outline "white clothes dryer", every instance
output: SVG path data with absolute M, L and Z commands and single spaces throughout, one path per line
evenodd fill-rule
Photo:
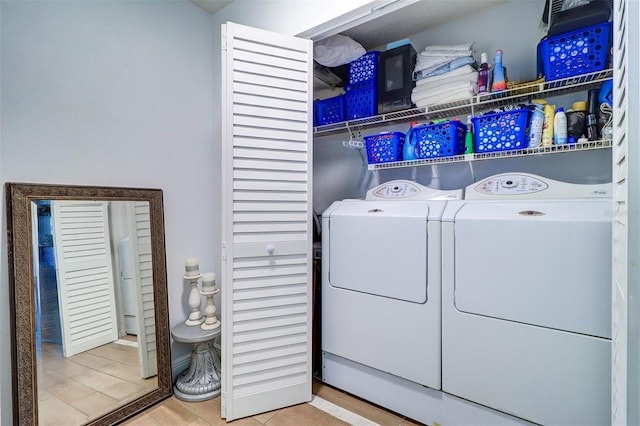
M 441 317 L 440 302 L 441 292 L 440 219 L 447 200 L 462 199 L 462 190 L 444 191 L 431 189 L 411 181 L 395 180 L 369 190 L 364 200 L 346 200 L 334 202 L 323 214 L 322 234 L 322 351 L 330 353 L 435 389 L 441 388 L 440 344 Z
M 508 173 L 490 177 L 467 187 L 464 200 L 448 202 L 442 218 L 442 327 L 442 381 L 443 391 L 534 422 L 549 425 L 566 425 L 609 424 L 611 412 L 611 263 L 612 205 L 610 184 L 586 185 L 571 184 L 524 173 Z

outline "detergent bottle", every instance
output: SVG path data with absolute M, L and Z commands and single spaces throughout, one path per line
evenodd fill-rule
M 415 123 L 412 123 L 410 129 L 406 134 L 405 139 L 402 150 L 402 160 L 404 161 L 413 160 L 417 159 L 416 150 L 416 142 L 414 139 L 416 126 Z
M 471 115 L 467 115 L 467 132 L 465 136 L 465 154 L 470 154 L 474 153 L 473 135 L 472 130 L 472 126 Z
M 502 61 L 503 51 L 499 49 L 495 52 L 493 75 L 492 92 L 500 92 L 506 90 L 507 86 L 506 85 L 505 73 Z

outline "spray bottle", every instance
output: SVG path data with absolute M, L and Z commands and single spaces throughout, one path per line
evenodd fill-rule
M 553 130 L 554 126 L 555 105 L 545 104 L 543 110 L 544 116 L 544 120 L 542 136 L 542 146 L 553 146 L 553 138 L 554 134 Z
M 533 104 L 535 108 L 532 112 L 529 125 L 529 147 L 536 147 L 540 146 L 542 139 L 542 135 L 544 123 L 544 111 L 543 113 L 544 106 L 542 103 L 534 102 Z
M 568 140 L 567 127 L 567 118 L 563 108 L 559 107 L 556 111 L 554 118 L 554 143 L 557 145 L 561 145 L 566 144 Z
M 493 75 L 492 92 L 498 92 L 506 90 L 506 82 L 504 69 L 502 61 L 503 51 L 499 49 L 495 52 Z

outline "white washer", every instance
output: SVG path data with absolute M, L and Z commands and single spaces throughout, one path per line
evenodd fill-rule
M 462 190 L 442 191 L 426 187 L 411 181 L 395 180 L 381 185 L 369 191 L 365 200 L 347 200 L 334 202 L 323 214 L 322 295 L 322 340 L 323 360 L 333 355 L 433 389 L 441 389 L 441 246 L 441 216 L 448 200 L 462 199 Z M 332 381 L 331 362 L 323 364 L 323 376 L 327 383 L 341 387 Z M 380 389 L 380 394 L 387 400 L 394 397 L 385 389 Z
M 443 320 L 442 353 L 443 391 L 537 423 L 564 425 L 609 424 L 611 414 L 611 259 L 612 211 L 611 185 L 575 185 L 522 173 L 508 173 L 491 177 L 467 187 L 464 200 L 449 202 L 442 217 Z

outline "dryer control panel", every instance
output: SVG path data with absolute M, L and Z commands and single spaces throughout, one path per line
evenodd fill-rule
M 384 198 L 404 198 L 418 195 L 421 191 L 415 183 L 404 181 L 393 181 L 381 185 L 373 189 L 372 193 L 375 197 Z
M 440 190 L 424 186 L 412 181 L 404 180 L 394 180 L 382 184 L 368 191 L 366 196 L 366 200 L 400 200 L 404 201 L 417 200 L 451 200 L 462 199 L 462 190 Z
M 500 199 L 504 198 L 517 199 L 579 199 L 602 198 L 611 198 L 611 183 L 593 184 L 577 184 L 559 181 L 532 174 L 511 172 L 488 177 L 467 187 L 465 191 L 465 199 L 469 200 L 488 199 Z
M 507 174 L 509 175 L 500 175 L 493 178 L 489 178 L 479 183 L 473 190 L 480 192 L 480 193 L 498 195 L 525 194 L 536 193 L 544 190 L 548 188 L 547 184 L 541 180 L 531 176 L 512 174 L 514 175 Z

